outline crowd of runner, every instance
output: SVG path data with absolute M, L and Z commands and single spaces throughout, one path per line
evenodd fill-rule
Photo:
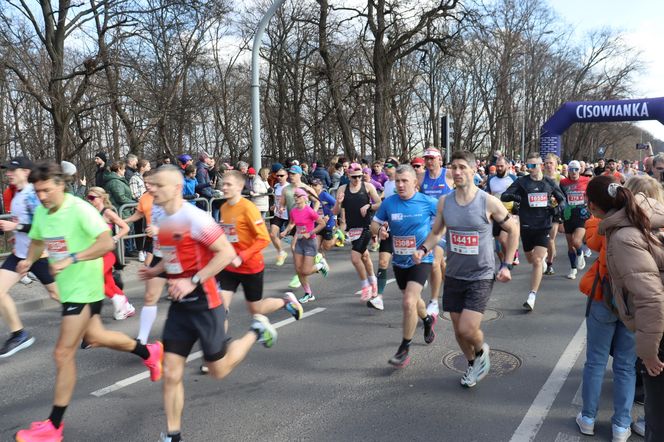
M 140 356 L 155 383 L 163 378 L 166 430 L 161 441 L 181 441 L 185 360 L 198 340 L 205 359 L 200 371 L 221 380 L 243 360 L 256 341 L 269 348 L 277 342 L 277 332 L 266 316 L 282 308 L 298 321 L 304 313 L 303 305 L 317 300 L 316 276 L 335 277 L 326 257 L 331 249 L 348 247 L 358 280 L 358 298 L 369 308 L 381 311 L 390 263 L 402 298 L 402 339 L 388 363 L 400 369 L 408 364 L 419 318 L 422 322 L 424 343 L 432 344 L 441 308 L 451 316 L 455 338 L 468 363 L 460 385 L 470 389 L 488 375 L 491 365 L 490 348 L 480 327 L 495 279 L 506 284 L 519 261 L 519 238 L 531 273 L 529 292 L 524 294 L 523 309 L 532 313 L 546 275 L 554 275 L 555 236 L 565 234 L 570 268 L 566 278 L 575 280 L 594 250 L 599 256 L 581 279 L 580 290 L 588 296 L 588 341 L 583 383 L 583 409 L 575 419 L 582 434 L 593 435 L 604 368 L 612 351 L 614 382 L 613 441 L 626 441 L 634 431 L 652 441 L 664 439 L 664 375 L 664 287 L 658 273 L 664 271 L 664 247 L 657 233 L 664 227 L 664 155 L 651 156 L 641 163 L 608 159 L 592 163 L 574 160 L 562 165 L 556 155 L 529 154 L 523 162 L 510 160 L 497 151 L 490 160 L 479 160 L 469 151 L 454 152 L 446 165 L 439 149 L 427 148 L 420 157 L 403 162 L 394 157 L 367 162 L 335 157 L 327 163 L 290 161 L 256 171 L 245 163 L 215 165 L 214 159 L 202 152 L 195 166 L 190 155 L 162 159 L 154 170 L 147 161 L 131 156 L 108 167 L 106 154 L 97 152 L 95 185 L 90 187 L 72 163 L 37 162 L 20 156 L 3 165 L 9 186 L 5 192 L 5 210 L 12 218 L 0 221 L 0 230 L 13 236 L 13 250 L 0 269 L 0 312 L 11 334 L 0 351 L 3 359 L 31 346 L 35 339 L 22 323 L 8 291 L 23 278 L 40 280 L 52 298 L 62 302 L 62 321 L 54 355 L 57 370 L 53 408 L 47 419 L 17 432 L 16 441 L 60 441 L 63 437 L 63 417 L 76 384 L 75 357 L 78 348 L 106 347 Z M 117 321 L 137 314 L 122 290 L 117 250 L 144 263 L 138 273 L 146 285 L 136 338 L 104 329 L 100 316 L 103 298 L 110 298 Z M 292 261 L 294 275 L 288 284 L 294 291 L 279 297 L 264 297 L 264 249 L 272 244 L 277 253 L 276 267 Z M 245 336 L 232 340 L 226 337 L 231 298 L 241 285 L 252 321 Z M 165 288 L 171 301 L 161 340 L 148 342 L 157 315 L 157 304 Z M 645 416 L 632 423 L 632 403 L 644 400 L 635 387 L 642 382 L 646 392 Z M 132 240 L 123 238 L 132 232 L 146 235 Z

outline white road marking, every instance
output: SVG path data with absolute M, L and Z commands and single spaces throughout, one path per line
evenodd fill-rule
M 581 408 L 583 404 L 582 395 L 582 387 L 583 385 L 582 382 L 576 392 L 572 401 L 572 405 Z
M 149 378 L 149 371 L 145 371 L 138 374 L 119 381 L 111 385 L 92 392 L 91 395 L 98 397 L 101 397 L 133 384 Z M 326 308 L 318 307 L 304 313 L 301 319 L 320 313 L 326 310 Z M 276 328 L 280 328 L 296 321 L 293 317 L 272 324 Z M 187 362 L 188 362 L 202 358 L 202 351 L 197 351 L 188 355 Z
M 581 441 L 581 437 L 577 435 L 572 435 L 564 433 L 561 432 L 560 434 L 559 432 L 554 442 L 579 442 Z
M 396 279 L 392 278 L 393 279 L 389 279 L 386 281 L 386 285 L 388 284 L 396 281 Z M 359 295 L 361 294 L 361 290 L 359 290 L 355 292 L 355 295 Z
M 520 442 L 533 441 L 541 427 L 553 403 L 585 345 L 586 339 L 586 326 L 584 320 L 565 350 L 545 383 L 537 395 L 523 419 L 511 438 L 511 442 Z

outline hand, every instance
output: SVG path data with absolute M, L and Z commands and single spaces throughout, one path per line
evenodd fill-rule
M 360 212 L 362 217 L 365 217 L 367 213 L 371 206 L 370 204 L 366 204 L 360 208 Z
M 33 263 L 27 260 L 22 260 L 17 263 L 16 269 L 16 273 L 17 273 L 22 277 L 28 273 Z
M 56 276 L 65 269 L 71 264 L 73 263 L 72 257 L 68 257 L 54 263 L 50 264 L 50 271 L 53 276 Z
M 310 239 L 311 237 L 311 233 L 309 232 L 304 232 L 306 233 L 302 234 L 302 237 L 306 239 Z
M 379 230 L 379 239 L 381 240 L 385 240 L 389 238 L 389 234 L 387 230 L 387 223 L 384 223 Z
M 660 375 L 664 369 L 664 363 L 658 359 L 660 358 L 656 357 L 646 359 L 642 359 L 644 365 L 649 375 L 655 377 Z
M 417 250 L 413 253 L 412 258 L 414 263 L 416 264 L 420 264 L 422 259 L 425 255 L 424 251 L 422 250 Z
M 285 230 L 283 231 L 279 234 L 280 238 L 284 238 L 286 236 L 286 232 Z
M 79 181 L 82 186 L 86 186 L 87 183 L 86 178 L 84 175 Z
M 5 232 L 12 231 L 16 229 L 17 223 L 15 223 L 11 221 L 4 220 L 0 220 L 0 230 L 4 231 Z
M 511 281 L 511 271 L 506 267 L 501 267 L 498 272 L 496 279 L 500 282 L 507 282 Z
M 240 267 L 243 261 L 240 257 L 241 256 L 236 256 L 231 262 L 232 265 L 237 268 L 238 267 Z
M 147 267 L 143 267 L 139 268 L 138 273 L 139 279 L 142 280 L 147 280 L 155 277 L 157 275 L 156 274 L 153 270 L 153 268 Z
M 343 203 L 344 199 L 344 192 L 338 191 L 336 197 L 336 203 L 340 205 Z
M 194 291 L 197 286 L 192 282 L 190 278 L 181 278 L 175 279 L 168 280 L 169 287 L 168 292 L 172 299 L 177 301 L 183 298 Z
M 159 228 L 157 226 L 151 225 L 146 228 L 146 234 L 151 237 L 157 236 L 159 232 Z

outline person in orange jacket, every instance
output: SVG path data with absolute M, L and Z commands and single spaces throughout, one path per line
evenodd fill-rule
M 606 246 L 606 241 L 605 236 L 598 233 L 598 227 L 601 220 L 598 218 L 592 217 L 585 222 L 586 235 L 585 233 L 586 244 L 590 249 L 598 253 L 598 258 L 583 276 L 579 284 L 579 290 L 587 296 L 590 296 L 594 279 L 599 271 L 599 282 L 607 275 L 606 254 L 605 250 Z M 601 286 L 598 281 L 595 289 L 594 300 L 599 301 L 603 301 Z

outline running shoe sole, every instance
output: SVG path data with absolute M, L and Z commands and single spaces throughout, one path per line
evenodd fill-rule
M 428 338 L 426 333 L 424 336 L 424 340 L 426 344 L 430 344 L 434 342 L 436 335 L 434 328 L 437 322 L 437 316 L 430 315 L 428 316 L 432 318 L 431 330 L 430 331 L 429 338 Z
M 278 334 L 276 329 L 274 327 L 264 315 L 257 314 L 253 315 L 253 320 L 261 324 L 263 328 L 261 331 L 261 336 L 260 340 L 264 347 L 270 348 L 276 343 Z
M 303 310 L 302 306 L 295 296 L 292 292 L 286 293 L 285 298 L 287 300 L 286 309 L 293 317 L 296 320 L 300 320 L 303 314 Z
M 396 368 L 402 368 L 408 365 L 410 361 L 410 356 L 408 356 L 404 361 L 400 362 L 393 361 L 393 359 L 388 360 L 388 364 L 389 364 Z
M 532 312 L 533 311 L 533 307 L 527 302 L 524 302 L 523 304 L 523 308 L 528 312 Z
M 149 369 L 150 373 L 150 379 L 152 382 L 156 382 L 160 380 L 162 376 L 163 372 L 163 359 L 164 351 L 162 342 L 158 341 L 152 344 L 148 344 L 149 349 L 156 348 L 159 355 L 156 359 L 156 367 L 151 367 L 148 363 L 152 358 L 153 354 L 151 350 L 149 359 L 144 361 L 144 365 Z
M 20 351 L 25 349 L 29 347 L 35 342 L 35 338 L 31 336 L 31 337 L 24 342 L 14 348 L 6 353 L 2 355 L 0 355 L 0 358 L 6 358 L 11 356 Z

